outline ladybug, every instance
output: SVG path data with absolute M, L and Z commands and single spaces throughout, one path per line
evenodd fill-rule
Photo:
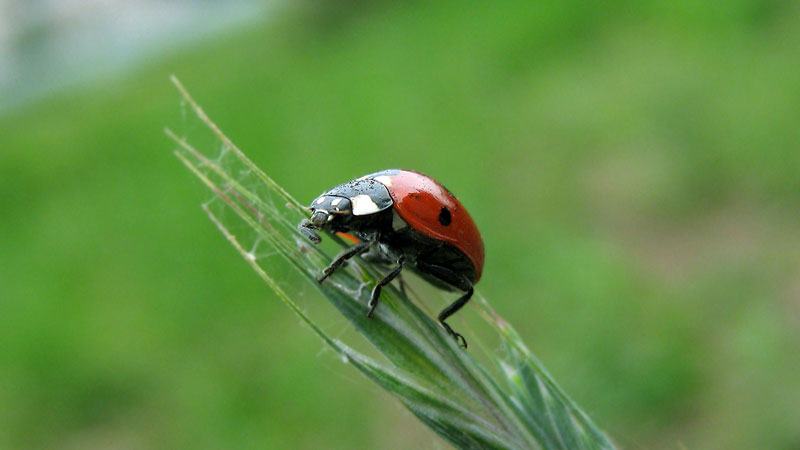
M 326 230 L 354 238 L 355 245 L 343 250 L 322 273 L 317 280 L 321 283 L 352 257 L 363 254 L 365 258 L 395 266 L 373 287 L 366 316 L 371 317 L 378 303 L 382 287 L 388 285 L 407 266 L 436 286 L 450 290 L 459 290 L 465 293 L 438 315 L 438 320 L 450 335 L 466 349 L 467 344 L 463 336 L 452 329 L 445 320 L 466 304 L 473 294 L 473 287 L 480 279 L 484 263 L 484 247 L 478 228 L 463 205 L 450 191 L 433 179 L 415 171 L 392 169 L 370 174 L 330 189 L 315 199 L 310 206 L 311 216 L 298 225 L 299 231 L 317 245 L 321 240 L 316 230 Z

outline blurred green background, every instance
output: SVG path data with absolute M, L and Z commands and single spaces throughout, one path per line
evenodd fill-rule
M 792 1 L 502 2 L 320 2 L 272 5 L 253 19 L 129 63 L 124 68 L 4 109 L 0 118 L 0 448 L 443 448 L 447 445 L 350 367 L 343 365 L 269 292 L 198 208 L 209 195 L 174 157 L 162 129 L 167 125 L 190 138 L 200 125 L 190 118 L 167 77 L 174 72 L 227 134 L 262 167 L 303 202 L 329 187 L 368 172 L 391 167 L 413 168 L 438 178 L 463 200 L 482 230 L 488 261 L 479 289 L 512 322 L 566 390 L 624 448 L 800 448 L 800 3 Z M 89 73 L 103 69 L 103 60 L 85 68 Z

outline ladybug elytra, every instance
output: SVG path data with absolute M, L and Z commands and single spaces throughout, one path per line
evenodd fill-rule
M 298 229 L 315 244 L 322 240 L 315 230 L 327 230 L 356 237 L 357 242 L 340 253 L 317 279 L 321 283 L 347 260 L 361 254 L 395 266 L 377 282 L 372 291 L 366 316 L 371 316 L 377 305 L 382 287 L 390 283 L 405 267 L 409 267 L 427 280 L 440 287 L 459 290 L 465 293 L 440 313 L 437 318 L 447 332 L 466 348 L 466 340 L 444 321 L 467 303 L 473 293 L 473 287 L 480 279 L 484 262 L 484 246 L 477 226 L 459 200 L 443 186 L 428 176 L 413 171 L 393 169 L 370 174 L 333 188 L 316 198 L 310 206 L 311 216 L 300 223 Z

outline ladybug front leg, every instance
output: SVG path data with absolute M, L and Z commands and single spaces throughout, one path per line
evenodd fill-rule
M 321 242 L 321 238 L 316 231 L 317 227 L 308 219 L 304 219 L 299 223 L 297 228 L 301 233 L 315 244 L 319 244 Z
M 369 310 L 366 317 L 371 317 L 377 305 L 381 293 L 382 287 L 390 283 L 393 279 L 399 275 L 403 268 L 406 257 L 401 255 L 397 262 L 398 265 L 391 271 L 378 281 L 372 291 L 370 301 L 368 302 Z
M 345 262 L 351 258 L 356 256 L 368 250 L 374 241 L 360 241 L 360 242 L 342 251 L 331 263 L 328 267 L 324 269 L 322 275 L 317 280 L 320 284 L 329 276 L 333 273 Z
M 469 300 L 474 293 L 473 283 L 465 276 L 446 267 L 427 263 L 423 261 L 417 260 L 417 266 L 419 270 L 465 292 L 466 293 L 439 313 L 438 320 L 446 330 L 463 348 L 467 349 L 467 343 L 464 337 L 455 331 L 444 321 L 449 317 L 463 307 Z

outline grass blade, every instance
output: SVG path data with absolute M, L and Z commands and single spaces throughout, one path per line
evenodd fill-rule
M 503 379 L 496 379 L 474 356 L 460 348 L 431 316 L 419 307 L 419 303 L 393 286 L 387 286 L 382 292 L 381 305 L 371 319 L 365 316 L 369 288 L 381 274 L 376 268 L 356 259 L 347 269 L 338 271 L 322 285 L 315 282 L 316 277 L 332 258 L 322 248 L 312 245 L 296 230 L 296 224 L 307 214 L 304 207 L 250 160 L 210 119 L 174 76 L 172 81 L 200 121 L 206 125 L 221 146 L 219 153 L 213 156 L 200 151 L 170 130 L 165 133 L 178 145 L 174 153 L 216 196 L 202 207 L 225 237 L 287 306 L 329 346 L 373 381 L 397 398 L 424 423 L 458 448 L 556 449 L 591 448 L 613 448 L 613 444 L 559 387 L 510 326 L 493 311 L 486 300 L 478 296 L 483 318 L 496 330 L 506 351 L 505 357 L 489 352 L 490 359 L 501 369 Z M 314 286 L 382 356 L 383 362 L 372 358 L 330 335 L 292 299 L 292 290 Z M 265 246 L 289 271 L 281 274 L 254 250 Z M 332 241 L 345 244 L 334 236 L 329 236 Z

